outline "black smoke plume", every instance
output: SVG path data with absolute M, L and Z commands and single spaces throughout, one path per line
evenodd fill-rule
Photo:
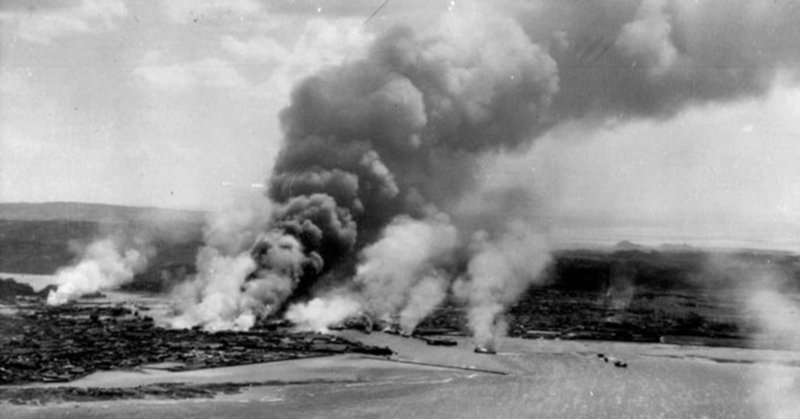
M 471 19 L 451 15 L 436 29 L 422 33 L 403 27 L 388 30 L 377 38 L 363 58 L 328 68 L 301 81 L 292 91 L 290 105 L 279 114 L 285 137 L 269 181 L 270 217 L 249 245 L 232 250 L 210 252 L 212 256 L 239 263 L 231 272 L 251 271 L 247 279 L 236 277 L 226 291 L 224 318 L 275 312 L 282 305 L 315 296 L 332 296 L 328 301 L 314 300 L 290 312 L 298 323 L 306 313 L 338 312 L 337 318 L 359 310 L 378 311 L 383 316 L 418 320 L 433 305 L 438 303 L 442 289 L 450 288 L 470 306 L 471 327 L 484 340 L 493 338 L 498 317 L 538 275 L 547 260 L 547 242 L 532 221 L 530 200 L 514 191 L 479 191 L 476 175 L 483 162 L 499 154 L 521 151 L 548 129 L 565 122 L 593 123 L 634 118 L 668 118 L 690 105 L 731 100 L 764 93 L 781 73 L 794 77 L 799 56 L 800 14 L 793 3 L 726 1 L 624 1 L 604 2 L 572 0 L 513 4 L 506 13 L 479 10 Z M 200 287 L 193 300 L 200 304 L 216 295 L 209 285 Z M 446 238 L 454 230 L 453 237 L 431 247 L 425 237 Z M 331 301 L 343 301 L 347 309 L 329 310 Z M 430 249 L 431 255 L 416 255 L 419 249 Z M 390 299 L 375 297 L 383 292 L 393 293 Z M 206 284 L 227 279 L 205 279 Z M 315 319 L 307 324 L 327 325 Z M 402 276 L 390 272 L 404 268 Z

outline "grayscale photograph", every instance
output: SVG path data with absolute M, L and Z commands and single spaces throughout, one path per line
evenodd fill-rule
M 800 1 L 783 0 L 0 0 L 0 418 L 407 418 L 496 419 L 537 418 L 800 419 Z

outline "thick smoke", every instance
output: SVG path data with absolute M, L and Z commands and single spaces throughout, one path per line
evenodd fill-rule
M 322 266 L 322 259 L 314 252 L 307 252 L 297 237 L 303 237 L 317 244 L 324 234 L 330 234 L 341 225 L 331 226 L 330 211 L 336 212 L 323 195 L 310 196 L 307 202 L 318 202 L 320 206 L 294 207 L 289 205 L 275 211 L 280 218 L 298 211 L 316 221 L 317 225 L 301 222 L 293 223 L 287 218 L 277 225 L 270 225 L 270 209 L 264 201 L 254 201 L 235 210 L 217 214 L 211 219 L 205 232 L 205 245 L 198 253 L 196 264 L 199 271 L 193 280 L 183 284 L 175 290 L 175 299 L 178 303 L 178 315 L 168 320 L 173 327 L 187 327 L 201 325 L 208 330 L 221 330 L 226 329 L 245 330 L 251 328 L 257 319 L 275 313 L 282 308 L 282 304 L 295 290 L 302 276 L 317 274 Z M 317 226 L 318 224 L 331 229 L 323 232 Z M 298 235 L 288 234 L 284 231 L 292 231 Z
M 183 317 L 187 323 L 246 328 L 259 315 L 280 312 L 286 304 L 293 318 L 321 329 L 332 323 L 313 316 L 356 310 L 354 302 L 377 318 L 400 322 L 407 331 L 440 302 L 449 287 L 468 304 L 470 325 L 480 342 L 489 343 L 502 328 L 502 312 L 532 283 L 547 260 L 546 241 L 535 225 L 534 207 L 515 193 L 521 185 L 498 194 L 479 193 L 478 171 L 501 154 L 522 150 L 546 130 L 564 122 L 595 123 L 640 117 L 667 118 L 693 104 L 728 100 L 765 93 L 778 73 L 795 67 L 800 56 L 798 7 L 788 3 L 746 2 L 627 1 L 603 2 L 573 0 L 516 5 L 506 17 L 491 11 L 478 11 L 472 19 L 451 15 L 431 32 L 421 33 L 400 26 L 380 34 L 363 58 L 326 69 L 301 81 L 292 91 L 290 105 L 279 114 L 285 136 L 269 182 L 270 216 L 262 225 L 234 231 L 247 236 L 242 245 L 227 249 L 210 242 L 198 259 L 200 270 Z M 327 310 L 334 294 L 345 309 Z
M 558 64 L 560 84 L 551 113 L 554 119 L 598 120 L 640 117 L 669 117 L 694 104 L 726 101 L 765 94 L 778 74 L 794 70 L 800 60 L 800 5 L 794 2 L 776 2 L 764 0 L 710 0 L 701 2 L 678 0 L 634 0 L 608 1 L 573 0 L 540 2 L 537 6 L 518 11 L 518 18 L 526 32 L 536 42 L 549 45 L 551 54 Z
M 114 236 L 96 241 L 87 246 L 80 261 L 74 265 L 58 270 L 55 275 L 56 290 L 50 292 L 47 298 L 47 303 L 51 305 L 60 305 L 79 298 L 83 296 L 101 291 L 115 289 L 133 280 L 135 274 L 143 271 L 147 267 L 148 257 L 152 257 L 153 251 L 151 247 L 145 243 L 140 241 L 129 243 Z
M 422 36 L 406 28 L 391 29 L 376 41 L 364 59 L 326 70 L 301 82 L 294 90 L 291 104 L 280 116 L 287 136 L 271 177 L 269 197 L 282 209 L 273 220 L 274 227 L 299 239 L 307 252 L 316 252 L 324 261 L 323 275 L 302 279 L 301 292 L 328 288 L 348 288 L 374 318 L 410 331 L 444 299 L 457 269 L 455 254 L 461 240 L 456 225 L 443 212 L 456 205 L 475 184 L 474 174 L 486 153 L 515 149 L 526 144 L 545 128 L 544 114 L 558 88 L 555 63 L 542 48 L 532 43 L 513 20 L 493 18 L 467 26 L 460 22 L 448 22 L 442 33 Z
M 407 333 L 411 333 L 419 322 L 425 317 L 445 298 L 450 276 L 446 269 L 453 266 L 458 237 L 456 230 L 445 215 L 437 214 L 421 220 L 413 219 L 407 216 L 399 216 L 388 225 L 379 240 L 362 250 L 353 283 L 348 287 L 342 287 L 333 292 L 305 303 L 298 303 L 289 307 L 286 318 L 302 328 L 321 331 L 347 317 L 360 313 L 366 313 L 386 326 L 398 325 Z
M 202 324 L 207 328 L 248 328 L 258 316 L 281 312 L 285 303 L 299 303 L 288 310 L 293 318 L 308 317 L 330 301 L 302 303 L 302 299 L 332 288 L 344 290 L 377 318 L 401 321 L 406 328 L 412 328 L 445 297 L 454 266 L 452 254 L 459 240 L 456 228 L 442 211 L 455 204 L 473 184 L 472 176 L 485 152 L 521 147 L 543 128 L 540 119 L 557 89 L 556 66 L 544 49 L 532 43 L 514 21 L 499 18 L 470 28 L 451 22 L 442 34 L 421 36 L 404 27 L 389 31 L 376 41 L 364 59 L 328 69 L 301 82 L 293 91 L 291 104 L 280 114 L 286 137 L 270 180 L 271 211 L 266 223 L 255 226 L 239 223 L 207 234 L 206 245 L 198 255 L 198 276 L 178 291 L 186 302 L 173 322 L 176 327 Z M 328 325 L 329 321 L 315 321 L 315 325 Z M 229 234 L 235 244 L 225 243 Z
M 453 24 L 447 34 L 422 37 L 405 28 L 391 30 L 376 41 L 365 59 L 326 70 L 303 81 L 293 92 L 291 105 L 280 115 L 287 135 L 271 179 L 270 198 L 287 205 L 322 193 L 335 202 L 341 219 L 357 223 L 357 242 L 344 242 L 333 252 L 322 252 L 335 259 L 345 257 L 352 250 L 374 241 L 395 216 L 406 214 L 416 218 L 422 217 L 431 203 L 443 209 L 459 199 L 471 184 L 477 160 L 483 152 L 515 147 L 529 141 L 541 126 L 538 119 L 557 89 L 556 65 L 542 48 L 532 44 L 513 21 L 499 21 L 466 29 Z

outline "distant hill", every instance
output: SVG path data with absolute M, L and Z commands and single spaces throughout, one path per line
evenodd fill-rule
M 631 242 L 627 240 L 623 240 L 623 241 L 618 242 L 615 247 L 617 251 L 618 250 L 628 251 L 635 250 L 646 250 L 647 248 L 648 247 L 644 246 Z
M 161 286 L 162 280 L 172 278 L 184 272 L 192 272 L 196 252 L 202 241 L 202 233 L 205 217 L 204 212 L 143 207 L 133 207 L 99 204 L 56 202 L 52 203 L 0 203 L 0 272 L 40 274 L 52 274 L 59 268 L 73 263 L 77 257 L 75 248 L 116 231 L 139 232 L 147 231 L 158 254 L 150 261 L 148 270 L 141 275 L 150 288 Z
M 50 202 L 46 203 L 0 203 L 0 220 L 51 221 L 82 221 L 100 223 L 124 223 L 155 220 L 172 221 L 181 221 L 189 223 L 200 223 L 204 221 L 205 213 L 201 211 L 125 206 L 102 204 L 67 202 Z

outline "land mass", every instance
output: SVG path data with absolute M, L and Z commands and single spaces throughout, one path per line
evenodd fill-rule
M 556 251 L 540 279 L 505 314 L 509 336 L 529 339 L 593 340 L 672 343 L 713 346 L 784 349 L 786 342 L 755 340 L 757 321 L 741 307 L 745 307 L 740 290 L 751 272 L 766 269 L 779 274 L 780 281 L 771 285 L 786 296 L 800 294 L 800 256 L 788 252 L 755 250 L 713 251 L 677 245 L 654 248 L 621 241 L 617 246 L 603 249 L 572 249 Z M 54 204 L 0 204 L 0 271 L 41 274 L 49 274 L 74 260 L 76 256 L 70 249 L 71 241 L 87 242 L 109 228 L 139 228 L 155 209 L 58 203 Z M 48 327 L 66 322 L 73 322 L 58 329 L 63 331 L 73 327 L 108 333 L 112 336 L 167 335 L 178 332 L 157 329 L 146 323 L 122 323 L 116 318 L 114 327 L 93 322 L 91 312 L 60 311 L 40 306 L 31 313 L 6 322 L 4 335 L 17 337 L 6 342 L 20 352 L 7 360 L 25 371 L 26 366 L 41 364 L 46 361 L 25 357 L 40 350 L 42 336 L 62 333 L 41 331 L 40 335 L 31 335 L 24 331 L 35 331 L 40 323 Z M 148 270 L 136 276 L 126 290 L 164 292 L 194 272 L 194 256 L 201 243 L 202 221 L 200 214 L 178 212 L 167 218 L 181 221 L 173 225 L 190 232 L 183 240 L 157 240 L 158 254 Z M 451 298 L 421 323 L 420 328 L 446 335 L 468 335 L 465 306 Z M 69 380 L 89 370 L 77 365 L 76 374 L 51 368 L 52 373 L 30 371 L 22 375 L 6 374 L 7 382 L 50 380 Z M 38 298 L 41 305 L 42 292 L 3 281 L 0 298 L 12 306 L 21 298 Z M 119 360 L 128 366 L 161 361 L 165 352 L 181 357 L 181 350 L 169 346 L 169 351 L 145 356 L 134 351 Z M 101 345 L 96 348 L 72 348 L 82 354 L 87 350 L 103 354 L 107 348 Z M 196 342 L 197 335 L 175 336 L 177 341 Z M 232 363 L 259 362 L 255 359 L 244 360 L 229 357 Z M 185 365 L 203 365 L 180 358 Z M 199 349 L 190 342 L 185 351 Z M 114 330 L 131 325 L 132 330 Z M 230 365 L 221 360 L 213 365 Z M 67 341 L 75 341 L 69 336 L 61 336 Z

